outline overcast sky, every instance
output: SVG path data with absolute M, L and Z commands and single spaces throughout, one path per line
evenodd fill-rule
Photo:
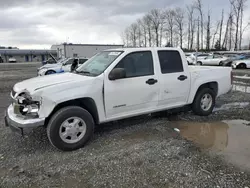
M 52 44 L 61 43 L 66 41 L 73 43 L 118 44 L 122 43 L 121 34 L 125 27 L 137 19 L 141 17 L 152 8 L 177 7 L 184 7 L 193 1 L 191 0 L 0 0 L 0 9 L 1 13 L 0 20 L 0 46 L 16 46 L 20 48 L 38 48 L 36 49 L 50 48 Z M 229 4 L 229 0 L 203 0 L 205 13 L 210 7 L 212 14 L 212 20 L 218 20 L 222 7 L 228 12 Z M 248 2 L 245 13 L 246 20 L 250 18 Z M 248 38 L 247 33 L 244 38 Z

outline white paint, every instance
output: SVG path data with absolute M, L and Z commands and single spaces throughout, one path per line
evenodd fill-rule
M 89 98 L 93 99 L 97 107 L 100 123 L 126 118 L 130 117 L 164 110 L 183 106 L 192 103 L 198 89 L 201 85 L 210 82 L 218 82 L 218 96 L 227 93 L 231 88 L 231 82 L 230 78 L 231 68 L 215 67 L 188 67 L 183 50 L 176 48 L 124 48 L 122 53 L 103 73 L 96 77 L 77 74 L 68 73 L 52 75 L 30 79 L 19 83 L 14 86 L 14 90 L 18 93 L 27 90 L 32 97 L 42 97 L 42 104 L 39 113 L 39 118 L 44 118 L 48 117 L 56 105 L 66 101 L 82 98 Z M 108 75 L 119 62 L 127 55 L 131 53 L 146 50 L 152 52 L 154 65 L 154 75 L 122 79 L 113 81 L 108 79 Z M 160 65 L 157 50 L 175 50 L 179 52 L 182 58 L 184 71 L 179 73 L 161 74 Z M 157 83 L 153 85 L 145 84 L 149 78 L 158 79 Z M 176 79 L 181 75 L 185 75 L 189 78 L 183 82 Z M 120 51 L 120 48 L 115 51 Z

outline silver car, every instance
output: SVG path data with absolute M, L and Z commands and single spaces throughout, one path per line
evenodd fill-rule
M 38 71 L 37 75 L 40 76 L 48 75 L 57 73 L 70 72 L 71 70 L 72 63 L 73 63 L 75 59 L 79 60 L 78 61 L 78 63 L 77 68 L 80 64 L 81 65 L 87 61 L 88 59 L 86 58 L 68 58 L 60 61 L 56 64 L 47 64 L 39 68 L 38 68 L 37 72 Z

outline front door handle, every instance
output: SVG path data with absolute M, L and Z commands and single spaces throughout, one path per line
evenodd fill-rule
M 156 79 L 150 79 L 146 81 L 146 84 L 151 85 L 153 85 L 158 82 Z
M 178 80 L 183 81 L 187 79 L 188 77 L 184 75 L 180 75 L 178 78 Z

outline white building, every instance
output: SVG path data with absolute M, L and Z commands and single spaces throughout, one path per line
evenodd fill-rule
M 17 62 L 39 62 L 44 61 L 50 58 L 50 54 L 54 56 L 55 57 L 57 57 L 57 51 L 53 50 L 44 50 L 26 49 L 0 49 L 0 55 L 4 63 L 5 62 L 9 62 L 9 59 L 12 58 L 16 59 Z
M 59 58 L 67 57 L 65 58 L 74 57 L 78 57 L 89 58 L 96 54 L 97 53 L 103 50 L 110 49 L 121 48 L 125 45 L 114 45 L 96 44 L 74 44 L 68 43 L 70 44 L 64 43 L 63 44 L 57 45 L 52 45 L 51 50 L 56 50 Z

